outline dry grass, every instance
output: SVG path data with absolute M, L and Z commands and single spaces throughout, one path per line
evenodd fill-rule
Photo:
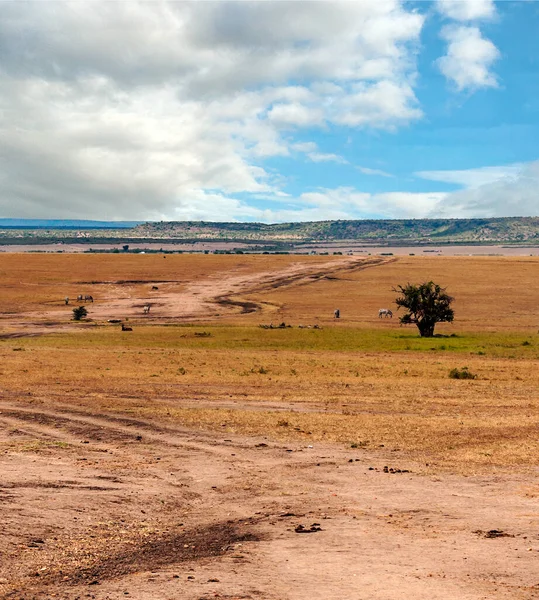
M 390 308 L 395 311 L 393 288 L 398 284 L 415 283 L 432 280 L 447 288 L 449 294 L 455 297 L 454 305 L 456 316 L 454 324 L 439 324 L 437 331 L 443 333 L 478 331 L 512 331 L 517 330 L 537 332 L 539 325 L 539 307 L 537 301 L 539 294 L 539 257 L 399 257 L 381 267 L 373 267 L 353 272 L 344 271 L 333 278 L 312 282 L 307 286 L 287 288 L 256 294 L 254 299 L 272 302 L 280 306 L 283 320 L 294 322 L 305 322 L 316 319 L 326 320 L 332 318 L 334 308 L 339 308 L 343 318 L 339 325 L 344 326 L 372 327 L 378 320 L 378 308 Z M 389 322 L 379 326 L 390 326 Z
M 2 305 L 1 314 L 59 309 L 65 309 L 64 297 L 74 299 L 80 294 L 91 294 L 97 298 L 112 294 L 120 297 L 124 294 L 146 296 L 149 283 L 169 282 L 174 285 L 170 289 L 180 293 L 186 283 L 213 276 L 224 271 L 233 274 L 244 274 L 257 273 L 267 269 L 267 257 L 262 255 L 208 255 L 112 254 L 74 254 L 6 253 L 0 255 L 0 277 L 2 281 Z M 298 257 L 282 255 L 271 257 L 271 268 L 277 270 L 298 262 Z M 313 264 L 326 262 L 332 258 L 314 256 L 300 258 Z
M 381 446 L 454 471 L 472 471 L 486 468 L 536 465 L 539 448 L 539 346 L 537 305 L 539 282 L 531 276 L 538 266 L 536 259 L 409 257 L 377 268 L 342 273 L 342 277 L 256 293 L 257 299 L 278 304 L 284 321 L 297 323 L 321 318 L 324 330 L 263 330 L 256 326 L 261 315 L 235 316 L 236 326 L 137 327 L 128 337 L 109 327 L 0 342 L 0 371 L 2 396 L 15 401 L 74 405 L 97 411 L 111 411 L 220 431 L 264 435 L 270 439 L 307 442 L 325 440 L 371 448 Z M 144 256 L 23 256 L 30 259 L 24 270 L 21 257 L 1 256 L 1 264 L 14 310 L 19 310 L 33 279 L 40 292 L 29 301 L 32 307 L 48 300 L 51 291 L 63 277 L 67 288 L 83 280 L 188 280 L 227 269 L 257 272 L 267 266 L 285 266 L 298 257 L 282 257 Z M 456 337 L 420 340 L 412 329 L 399 328 L 396 322 L 377 320 L 377 308 L 390 305 L 393 284 L 433 278 L 456 296 L 456 325 L 440 327 L 440 332 L 458 332 Z M 453 380 L 448 377 L 450 369 L 466 367 L 478 377 L 473 380 Z M 338 305 L 344 317 L 339 323 L 327 316 Z M 21 268 L 21 284 L 16 284 L 15 268 Z M 194 336 L 201 331 L 212 333 L 209 337 Z

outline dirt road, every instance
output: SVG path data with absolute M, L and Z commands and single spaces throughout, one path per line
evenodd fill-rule
M 434 475 L 425 464 L 410 464 L 399 459 L 399 453 L 296 443 L 289 445 L 238 436 L 208 434 L 157 423 L 89 413 L 68 408 L 1 401 L 0 406 L 0 441 L 10 449 L 0 456 L 0 521 L 3 543 L 0 549 L 0 598 L 117 599 L 121 598 L 207 600 L 211 598 L 281 600 L 370 600 L 527 599 L 539 597 L 538 472 L 471 477 Z
M 32 311 L 4 313 L 0 315 L 2 325 L 8 335 L 23 333 L 23 335 L 48 333 L 64 330 L 72 325 L 71 307 L 86 305 L 92 322 L 104 322 L 110 320 L 136 320 L 140 323 L 150 324 L 209 321 L 220 320 L 228 316 L 252 312 L 272 314 L 278 308 L 268 303 L 260 305 L 249 298 L 249 294 L 294 285 L 307 285 L 323 278 L 330 278 L 335 274 L 362 270 L 393 262 L 393 257 L 352 257 L 348 256 L 315 263 L 298 261 L 285 268 L 276 265 L 273 270 L 251 271 L 240 266 L 185 281 L 171 279 L 166 281 L 136 281 L 132 280 L 80 282 L 79 287 L 94 298 L 95 302 L 77 301 L 76 297 L 70 299 L 70 305 L 60 312 L 57 306 L 52 310 L 45 305 L 38 306 Z M 60 304 L 64 304 L 63 293 Z
M 334 259 L 326 263 L 312 264 L 298 262 L 287 268 L 255 273 L 242 273 L 235 270 L 225 271 L 213 276 L 190 282 L 179 290 L 173 282 L 161 284 L 154 290 L 142 297 L 138 297 L 134 294 L 117 285 L 91 309 L 94 319 L 104 319 L 119 315 L 140 316 L 145 305 L 150 305 L 145 321 L 154 322 L 172 318 L 188 321 L 215 319 L 229 313 L 263 311 L 264 307 L 250 301 L 247 296 L 252 293 L 285 286 L 310 283 L 338 272 L 360 270 L 390 262 L 395 259 L 375 257 L 345 257 L 341 259 Z

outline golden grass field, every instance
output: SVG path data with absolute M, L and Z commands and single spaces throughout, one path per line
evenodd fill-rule
M 1 254 L 0 387 L 5 398 L 49 406 L 57 403 L 169 421 L 203 429 L 265 435 L 272 439 L 322 440 L 369 448 L 384 447 L 443 469 L 468 472 L 486 469 L 536 465 L 539 448 L 539 259 L 535 258 L 409 256 L 374 264 L 339 268 L 324 276 L 326 267 L 344 257 L 301 256 L 124 255 Z M 98 315 L 107 302 L 120 298 L 133 305 L 144 303 L 151 282 L 159 284 L 154 299 L 165 289 L 181 303 L 193 282 L 223 282 L 241 275 L 243 284 L 229 290 L 231 298 L 259 303 L 262 310 L 244 315 L 236 308 L 217 307 L 210 319 L 191 322 L 152 312 L 152 320 L 130 315 L 133 331 L 125 334 Z M 414 327 L 400 327 L 397 319 L 377 319 L 378 308 L 394 308 L 394 285 L 433 279 L 455 296 L 455 323 L 438 325 L 437 332 L 445 337 L 420 340 Z M 89 323 L 70 322 L 72 306 L 64 306 L 63 296 L 75 297 L 81 292 L 94 294 L 96 305 L 88 305 Z M 278 272 L 299 264 L 315 273 L 282 282 L 276 275 L 268 285 L 255 282 L 257 274 Z M 478 377 L 473 380 L 451 380 L 449 370 L 466 366 Z M 279 330 L 261 329 L 258 324 L 283 321 L 295 327 Z M 322 329 L 297 329 L 298 324 L 316 324 Z M 341 309 L 341 320 L 333 320 L 333 309 Z

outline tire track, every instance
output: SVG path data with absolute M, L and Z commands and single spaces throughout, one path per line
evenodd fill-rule
M 31 430 L 51 438 L 59 438 L 60 429 L 63 435 L 67 434 L 77 443 L 83 438 L 97 442 L 145 443 L 158 444 L 190 451 L 201 452 L 215 456 L 229 456 L 231 448 L 248 448 L 244 445 L 217 441 L 210 433 L 196 432 L 197 438 L 206 438 L 203 442 L 193 441 L 193 431 L 187 429 L 183 430 L 176 428 L 159 426 L 147 421 L 106 414 L 99 416 L 82 412 L 69 411 L 64 407 L 57 411 L 21 407 L 0 402 L 0 420 L 17 427 L 22 422 L 27 430 Z

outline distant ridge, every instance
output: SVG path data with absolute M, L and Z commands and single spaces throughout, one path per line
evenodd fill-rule
M 0 245 L 17 244 L 62 243 L 103 243 L 118 244 L 162 242 L 177 244 L 185 244 L 203 242 L 235 242 L 254 249 L 273 250 L 299 249 L 314 244 L 330 245 L 336 242 L 380 246 L 397 245 L 482 244 L 539 246 L 539 217 L 506 217 L 502 218 L 451 219 L 347 220 L 299 222 L 270 224 L 247 222 L 163 221 L 157 222 L 70 220 L 21 219 L 0 219 Z
M 539 243 L 539 217 L 506 217 L 500 218 L 456 219 L 344 220 L 267 224 L 259 223 L 231 222 L 226 223 L 196 221 L 184 222 L 158 222 L 141 224 L 133 229 L 132 234 L 141 237 L 163 239 L 230 240 L 254 242 L 278 242 L 296 244 L 315 242 L 327 242 L 348 240 L 369 243 L 395 243 L 399 244 L 416 243 Z
M 5 218 L 0 218 L 0 229 L 20 228 L 29 229 L 108 229 L 131 228 L 142 223 L 142 221 L 105 221 L 83 220 L 75 220 L 59 219 L 55 220 L 43 219 L 27 219 Z

